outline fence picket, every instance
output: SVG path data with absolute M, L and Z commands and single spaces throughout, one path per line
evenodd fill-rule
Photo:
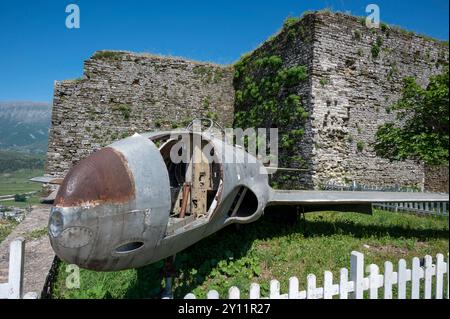
M 444 260 L 444 256 L 441 254 L 437 254 L 436 257 L 436 277 L 435 294 L 435 298 L 438 299 L 442 299 L 443 291 L 443 277 L 445 269 Z
M 400 259 L 398 263 L 398 299 L 406 299 L 406 291 L 407 273 L 406 262 L 404 259 Z
M 193 293 L 189 293 L 183 298 L 186 299 L 196 299 L 196 297 Z
M 289 288 L 288 299 L 296 299 L 298 298 L 299 288 L 299 281 L 297 277 L 290 277 L 289 280 Z
M 369 298 L 372 299 L 378 299 L 378 289 L 380 286 L 380 281 L 379 283 L 380 277 L 379 272 L 379 268 L 376 264 L 372 264 L 368 266 L 369 272 Z
M 233 286 L 229 289 L 229 299 L 240 299 L 240 291 L 237 287 Z
M 425 275 L 424 294 L 424 298 L 427 299 L 431 299 L 432 287 L 432 274 L 433 270 L 432 265 L 432 257 L 426 254 L 425 259 L 425 263 L 424 268 Z
M 384 299 L 392 299 L 393 294 L 392 292 L 392 288 L 394 280 L 393 275 L 393 265 L 390 261 L 386 261 L 384 265 Z
M 270 283 L 270 299 L 279 299 L 280 297 L 280 282 L 277 280 L 271 280 Z
M 364 255 L 361 253 L 352 250 L 351 255 L 351 280 L 354 284 L 353 291 L 350 295 L 352 299 L 363 299 L 364 283 Z
M 260 285 L 256 283 L 252 283 L 250 287 L 250 291 L 249 296 L 250 299 L 260 299 Z
M 13 299 L 21 299 L 23 292 L 23 285 L 24 261 L 25 239 L 21 237 L 11 242 L 10 246 L 9 267 L 9 296 L 6 298 Z
M 420 259 L 416 257 L 414 257 L 412 261 L 412 271 L 411 292 L 411 298 L 414 299 L 419 299 L 420 297 L 420 279 L 422 279 L 424 275 L 422 267 L 420 265 Z
M 315 292 L 316 294 L 316 276 L 313 274 L 309 274 L 307 277 L 307 289 L 306 293 L 307 295 L 307 299 L 316 299 Z
M 215 290 L 210 290 L 207 294 L 207 299 L 219 299 L 219 293 Z
M 339 291 L 339 295 L 340 299 L 348 299 L 348 294 L 349 290 L 348 285 L 349 287 L 348 276 L 348 270 L 345 268 L 341 268 L 340 271 L 340 276 Z
M 0 286 L 0 299 L 2 299 L 9 294 L 9 284 L 8 282 L 6 283 L 1 283 Z
M 447 289 L 446 298 L 449 299 L 449 276 L 450 278 L 449 266 L 450 262 L 449 255 L 447 252 L 447 264 L 446 262 L 447 269 L 446 273 L 447 283 Z
M 323 295 L 323 299 L 332 299 L 333 297 L 334 287 L 333 286 L 333 274 L 329 271 L 325 271 L 324 274 L 324 278 Z

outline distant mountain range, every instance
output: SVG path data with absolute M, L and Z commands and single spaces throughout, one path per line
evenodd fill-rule
M 48 134 L 51 122 L 51 104 L 38 102 L 12 101 L 14 102 L 0 102 L 0 150 L 10 150 L 31 153 L 43 153 L 47 152 Z

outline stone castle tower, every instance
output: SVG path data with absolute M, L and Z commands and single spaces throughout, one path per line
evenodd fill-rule
M 281 160 L 281 164 L 308 169 L 290 178 L 290 184 L 303 188 L 318 188 L 330 181 L 344 183 L 355 181 L 362 184 L 379 186 L 392 185 L 412 186 L 434 190 L 448 190 L 448 168 L 428 168 L 414 161 L 393 162 L 377 157 L 372 149 L 377 126 L 395 119 L 395 114 L 388 108 L 400 98 L 403 79 L 408 76 L 414 76 L 420 84 L 425 86 L 430 76 L 440 73 L 444 65 L 448 65 L 448 45 L 404 30 L 383 25 L 378 29 L 368 29 L 360 18 L 337 13 L 317 12 L 306 14 L 303 18 L 285 25 L 283 29 L 234 65 L 226 66 L 120 51 L 99 51 L 84 63 L 84 76 L 76 80 L 56 82 L 55 86 L 46 173 L 55 176 L 63 176 L 72 165 L 93 151 L 113 141 L 137 132 L 174 128 L 185 124 L 196 117 L 209 117 L 228 127 L 233 124 L 234 113 L 250 111 L 252 103 L 241 103 L 249 83 L 257 87 L 265 80 L 264 61 L 273 56 L 281 63 L 276 67 L 289 72 L 299 65 L 306 69 L 307 78 L 288 87 L 283 82 L 273 96 L 276 104 L 286 98 L 286 94 L 299 96 L 308 115 L 302 123 L 302 136 L 295 140 L 296 152 L 294 160 L 287 161 Z

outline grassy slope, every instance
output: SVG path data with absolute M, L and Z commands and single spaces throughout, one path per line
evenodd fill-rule
M 41 189 L 41 184 L 30 182 L 29 178 L 43 175 L 44 171 L 37 169 L 23 169 L 17 171 L 6 173 L 0 173 L 0 195 L 8 195 L 26 193 L 32 191 L 37 191 Z M 27 200 L 26 202 L 15 202 L 14 200 L 8 201 L 0 201 L 0 205 L 8 207 L 8 206 L 12 206 L 25 208 L 31 205 L 40 203 L 40 197 L 35 195 Z M 12 221 L 0 220 L 0 242 L 4 240 L 17 224 L 16 222 Z
M 41 184 L 28 181 L 30 178 L 43 175 L 45 171 L 37 169 L 22 169 L 17 171 L 5 173 L 0 173 L 0 195 L 20 194 L 32 191 L 36 191 L 41 189 Z
M 202 298 L 209 289 L 217 289 L 221 296 L 225 296 L 229 288 L 234 284 L 243 290 L 243 297 L 247 296 L 250 282 L 258 282 L 262 284 L 262 294 L 267 296 L 269 280 L 276 278 L 281 282 L 282 292 L 287 292 L 288 277 L 295 275 L 299 278 L 301 290 L 305 288 L 306 276 L 310 273 L 316 274 L 320 286 L 323 271 L 330 269 L 337 278 L 339 268 L 350 266 L 350 251 L 355 250 L 365 253 L 367 263 L 376 263 L 382 268 L 384 261 L 389 260 L 395 263 L 401 258 L 406 258 L 409 265 L 413 256 L 422 257 L 426 254 L 447 253 L 449 247 L 448 218 L 423 217 L 379 211 L 372 216 L 349 213 L 321 213 L 307 214 L 306 219 L 293 226 L 288 226 L 264 219 L 249 225 L 245 225 L 239 230 L 231 226 L 205 239 L 176 256 L 176 265 L 178 272 L 174 283 L 175 297 L 179 298 L 192 291 Z M 85 270 L 81 270 L 80 289 L 65 289 L 65 281 L 67 276 L 65 264 L 61 262 L 54 288 L 54 298 L 148 298 L 157 297 L 162 280 L 160 272 L 162 261 L 142 268 L 118 272 L 102 273 Z
M 12 231 L 17 224 L 15 221 L 9 220 L 1 220 L 0 218 L 0 242 L 2 242 Z
M 41 200 L 41 196 L 37 195 L 33 195 L 32 197 L 28 198 L 26 202 L 17 202 L 13 200 L 3 201 L 0 202 L 0 205 L 8 207 L 12 207 L 12 206 L 20 208 L 28 208 L 33 205 L 40 204 Z
M 11 172 L 16 171 L 22 169 L 43 169 L 45 164 L 45 154 L 39 153 L 27 153 L 15 151 L 5 150 L 0 150 L 0 173 L 7 172 Z M 40 150 L 36 150 L 37 152 L 41 152 Z

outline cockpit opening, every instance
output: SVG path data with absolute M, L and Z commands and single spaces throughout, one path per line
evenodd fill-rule
M 213 212 L 218 191 L 221 184 L 222 177 L 221 164 L 216 160 L 214 149 L 210 143 L 213 143 L 202 136 L 201 143 L 201 147 L 197 146 L 192 133 L 184 133 L 189 134 L 189 138 L 169 139 L 164 140 L 164 135 L 157 138 L 163 140 L 159 148 L 167 168 L 170 182 L 171 198 L 171 209 L 168 228 L 168 233 L 193 221 L 210 216 Z M 174 156 L 179 158 L 177 161 L 172 160 Z M 184 160 L 179 160 L 182 155 Z

